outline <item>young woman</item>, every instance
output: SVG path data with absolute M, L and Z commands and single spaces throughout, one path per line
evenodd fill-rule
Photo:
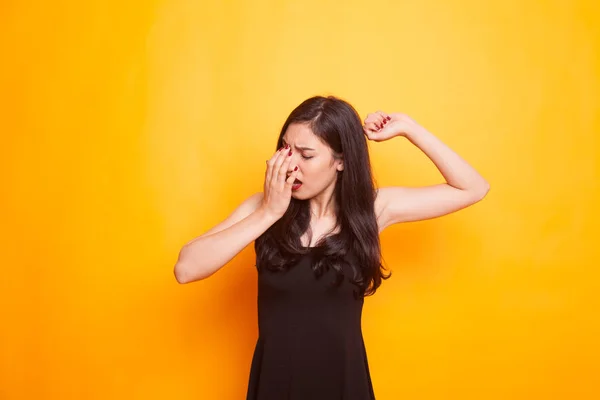
M 361 329 L 361 319 L 364 297 L 374 293 L 386 276 L 382 267 L 379 233 L 391 224 L 434 218 L 462 209 L 481 200 L 489 190 L 489 185 L 470 165 L 433 135 L 406 115 L 377 112 L 368 115 L 363 125 L 358 114 L 350 104 L 338 98 L 317 96 L 306 100 L 291 112 L 282 129 L 277 142 L 278 149 L 267 163 L 263 192 L 249 196 L 227 219 L 185 245 L 181 250 L 174 271 L 178 282 L 185 283 L 208 278 L 254 240 L 258 275 L 258 313 L 259 335 L 252 360 L 247 395 L 247 400 L 363 400 L 375 398 Z M 366 139 L 382 142 L 402 135 L 423 151 L 439 169 L 447 183 L 424 187 L 374 187 Z

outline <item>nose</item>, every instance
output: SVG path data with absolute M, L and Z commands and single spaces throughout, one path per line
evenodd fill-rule
M 297 163 L 297 155 L 294 151 L 291 156 L 290 155 L 291 159 L 288 168 L 288 176 L 290 172 L 291 173 L 298 164 Z
M 299 168 L 294 162 L 294 160 L 291 161 L 286 174 L 286 178 L 290 176 L 295 170 Z

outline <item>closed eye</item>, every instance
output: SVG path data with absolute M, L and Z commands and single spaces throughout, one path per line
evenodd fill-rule
M 307 157 L 303 155 L 302 154 L 302 158 L 307 160 L 313 158 L 313 156 L 309 157 Z

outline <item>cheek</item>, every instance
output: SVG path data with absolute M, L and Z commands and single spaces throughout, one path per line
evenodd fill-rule
M 311 160 L 301 160 L 301 166 L 304 177 L 310 178 L 311 181 L 319 181 L 322 177 L 323 173 L 325 173 L 325 167 L 322 162 Z
M 318 186 L 327 184 L 332 178 L 336 173 L 335 167 L 331 166 L 328 162 L 305 162 L 308 160 L 304 160 L 304 162 L 302 165 L 302 171 L 305 182 L 309 182 L 311 186 L 315 185 Z

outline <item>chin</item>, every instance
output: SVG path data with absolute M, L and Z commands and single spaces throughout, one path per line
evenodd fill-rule
M 305 200 L 309 197 L 304 194 L 299 193 L 295 192 L 292 192 L 291 197 L 298 200 Z

